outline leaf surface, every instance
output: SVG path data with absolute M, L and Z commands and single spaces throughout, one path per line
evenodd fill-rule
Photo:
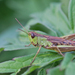
M 17 73 L 21 70 L 20 69 L 25 67 L 30 66 L 31 61 L 32 61 L 35 54 L 30 55 L 21 57 L 15 58 L 12 60 L 0 63 L 0 73 L 11 73 L 12 72 Z M 38 54 L 38 55 L 35 60 L 33 64 L 32 63 L 33 66 L 29 68 L 31 69 L 29 69 L 24 73 L 27 74 L 28 74 L 35 70 L 35 69 L 40 68 L 47 65 L 48 64 L 52 63 L 56 61 L 58 61 L 62 59 L 62 56 L 57 54 L 58 53 L 46 52 L 42 53 Z

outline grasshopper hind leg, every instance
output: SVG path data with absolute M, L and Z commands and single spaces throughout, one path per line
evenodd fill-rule
M 64 58 L 64 54 L 62 53 L 58 47 L 57 46 L 58 53 L 62 55 Z
M 48 49 L 54 49 L 55 50 L 64 57 L 64 55 L 57 46 L 53 46 L 49 47 L 45 47 Z

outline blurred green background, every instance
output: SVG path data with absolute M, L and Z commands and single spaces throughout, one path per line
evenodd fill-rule
M 31 19 L 31 14 L 38 12 L 42 12 L 47 8 L 49 7 L 51 2 L 59 2 L 61 3 L 61 7 L 64 12 L 68 18 L 68 6 L 69 0 L 0 0 L 0 47 L 5 46 L 3 45 L 9 44 L 8 41 L 9 43 L 9 39 L 13 39 L 18 37 L 19 34 L 18 29 L 18 28 L 22 28 L 17 22 L 15 19 L 16 18 L 21 22 L 23 26 L 25 26 L 27 22 Z M 1 62 L 5 61 L 10 60 L 15 57 L 21 56 L 33 53 L 35 53 L 37 49 L 36 50 L 34 49 L 31 51 L 30 51 L 26 49 L 27 50 L 23 50 L 9 51 L 4 51 L 0 53 L 0 62 Z
M 31 19 L 31 14 L 38 12 L 42 12 L 47 8 L 49 7 L 51 2 L 61 2 L 62 6 L 61 7 L 62 9 L 66 15 L 67 17 L 68 13 L 67 15 L 68 11 L 68 4 L 69 0 L 0 0 L 0 47 L 4 46 L 4 45 L 8 44 L 8 40 L 11 39 L 17 38 L 19 33 L 18 30 L 18 28 L 22 28 L 17 22 L 15 19 L 16 18 L 25 26 L 29 19 Z M 21 56 L 29 54 L 36 52 L 35 49 L 33 51 L 25 50 L 10 51 L 5 51 L 4 53 L 4 51 L 0 53 L 0 62 L 1 62 L 5 61 L 10 60 L 15 57 Z

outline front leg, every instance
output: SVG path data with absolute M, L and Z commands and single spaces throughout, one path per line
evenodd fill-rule
M 27 47 L 31 45 L 31 42 L 29 45 L 25 45 L 25 47 Z

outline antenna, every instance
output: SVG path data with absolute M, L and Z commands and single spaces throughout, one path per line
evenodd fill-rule
M 18 23 L 26 30 L 24 31 L 20 29 L 18 30 L 20 30 L 27 33 L 28 34 L 29 33 L 24 27 L 17 19 L 18 18 L 15 18 Z
M 19 30 L 26 33 L 24 30 L 18 28 L 18 30 Z

